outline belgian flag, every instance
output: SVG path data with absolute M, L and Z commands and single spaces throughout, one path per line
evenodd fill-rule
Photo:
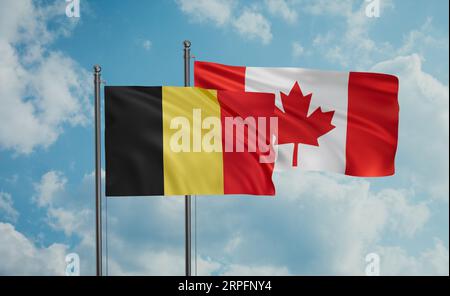
M 105 122 L 106 196 L 197 195 L 248 194 L 253 195 L 275 195 L 275 190 L 272 180 L 273 162 L 261 162 L 261 156 L 270 153 L 262 149 L 258 143 L 255 151 L 251 149 L 251 125 L 244 125 L 244 151 L 238 149 L 239 140 L 233 141 L 233 152 L 227 146 L 226 137 L 236 137 L 238 127 L 234 125 L 232 130 L 224 128 L 228 119 L 266 118 L 264 128 L 257 119 L 256 136 L 267 135 L 266 144 L 271 144 L 270 119 L 274 113 L 274 94 L 210 90 L 192 87 L 105 86 Z

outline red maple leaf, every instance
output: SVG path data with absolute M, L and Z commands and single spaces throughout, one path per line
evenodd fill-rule
M 330 123 L 334 115 L 334 111 L 323 112 L 319 106 L 312 114 L 308 116 L 308 113 L 312 97 L 312 93 L 304 96 L 297 81 L 295 83 L 288 96 L 281 92 L 281 99 L 284 110 L 284 112 L 278 108 L 275 109 L 275 113 L 278 118 L 278 123 L 279 127 L 278 132 L 278 144 L 294 143 L 293 162 L 293 167 L 297 166 L 298 144 L 303 144 L 319 146 L 318 138 L 334 129 L 336 127 Z

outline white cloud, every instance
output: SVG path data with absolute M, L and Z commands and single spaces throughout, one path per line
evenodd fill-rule
M 181 252 L 177 253 L 161 250 L 157 251 L 147 250 L 141 250 L 131 255 L 129 249 L 123 249 L 124 254 L 118 258 L 117 257 L 111 260 L 109 275 L 183 275 L 184 269 L 184 257 Z
M 295 40 L 292 44 L 292 55 L 294 59 L 296 59 L 300 57 L 305 54 L 305 50 L 303 46 L 302 46 L 300 42 L 296 41 Z
M 62 2 L 45 7 L 38 6 L 30 0 L 20 1 L 7 0 L 2 2 L 2 9 L 0 13 L 0 82 L 0 98 L 2 106 L 0 110 L 0 149 L 12 150 L 18 154 L 29 154 L 37 147 L 45 148 L 54 143 L 63 131 L 63 127 L 68 124 L 73 126 L 84 125 L 89 122 L 88 115 L 91 109 L 88 96 L 90 81 L 88 73 L 77 65 L 73 60 L 62 53 L 48 49 L 49 44 L 59 36 L 67 34 L 74 25 L 70 20 L 58 25 L 56 31 L 48 30 L 47 22 L 56 19 Z
M 93 256 L 95 239 L 94 232 L 94 219 L 92 211 L 88 206 L 94 193 L 77 196 L 66 192 L 65 188 L 68 180 L 63 173 L 56 171 L 50 171 L 42 175 L 41 180 L 34 185 L 35 191 L 32 200 L 47 211 L 45 221 L 51 229 L 63 232 L 67 237 L 74 236 L 79 239 L 75 245 L 71 247 L 70 251 L 75 251 L 80 255 L 82 262 L 82 274 L 94 274 L 94 260 Z M 69 250 L 69 246 L 62 244 L 54 243 L 47 247 L 39 246 L 14 228 L 11 224 L 0 222 L 0 258 L 2 258 L 0 266 L 0 275 L 64 275 L 66 266 L 65 257 Z M 13 200 L 9 194 L 0 191 L 0 213 L 4 211 L 6 220 L 15 221 L 19 214 L 13 207 Z M 86 176 L 80 185 L 85 186 Z M 77 203 L 81 202 L 81 206 Z
M 264 198 L 198 197 L 199 246 L 198 251 L 198 275 L 277 275 L 300 274 L 362 274 L 364 270 L 364 255 L 375 250 L 382 258 L 382 269 L 390 274 L 408 274 L 407 267 L 385 266 L 384 259 L 393 256 L 399 260 L 404 257 L 417 261 L 414 272 L 421 274 L 442 274 L 445 269 L 439 260 L 445 255 L 446 247 L 441 243 L 417 256 L 409 255 L 406 250 L 396 246 L 384 246 L 379 240 L 387 233 L 408 238 L 421 231 L 429 216 L 429 211 L 425 203 L 411 203 L 411 192 L 389 189 L 374 191 L 367 180 L 315 173 L 297 171 L 288 176 L 275 176 L 280 190 L 276 198 Z M 110 275 L 182 275 L 184 271 L 183 228 L 184 199 L 180 198 L 153 198 L 109 199 L 108 263 Z M 85 205 L 93 197 L 93 174 L 87 174 L 82 181 L 82 187 L 88 187 L 87 194 L 77 191 L 81 198 L 74 199 L 63 187 L 64 174 L 51 172 L 43 175 L 39 184 L 54 184 L 36 187 L 39 193 L 42 188 L 48 188 L 46 201 L 48 222 L 53 229 L 63 231 L 67 236 L 75 235 L 82 240 L 71 249 L 79 253 L 83 261 L 82 274 L 92 274 L 94 266 L 92 254 L 94 245 L 93 214 Z M 62 259 L 67 246 L 38 248 L 29 243 L 34 253 L 59 251 L 54 257 Z M 9 265 L 2 270 L 7 274 L 36 272 Z M 42 261 L 33 262 L 35 269 L 50 268 L 43 273 L 61 273 L 57 267 L 44 267 Z M 19 251 L 15 251 L 15 258 L 29 256 Z M 299 257 L 294 259 L 291 253 L 295 250 Z M 34 255 L 26 260 L 36 260 Z M 82 199 L 81 204 L 73 203 Z M 385 251 L 392 249 L 400 252 Z M 4 242 L 12 246 L 12 242 Z
M 381 247 L 377 249 L 377 253 L 380 255 L 380 274 L 385 276 L 396 275 L 421 275 L 425 274 L 432 275 L 449 275 L 449 249 L 439 240 L 435 240 L 434 246 L 422 252 L 417 256 L 410 256 L 405 250 L 400 247 Z
M 397 48 L 389 42 L 385 41 L 378 41 L 371 37 L 371 30 L 373 26 L 379 20 L 372 18 L 368 18 L 365 14 L 365 9 L 366 3 L 362 2 L 346 1 L 337 1 L 331 2 L 326 0 L 312 3 L 308 2 L 304 4 L 304 10 L 314 15 L 329 16 L 335 16 L 343 20 L 345 23 L 337 22 L 334 28 L 325 33 L 321 33 L 316 36 L 313 41 L 313 47 L 330 62 L 334 63 L 347 68 L 352 67 L 352 70 L 365 69 L 380 61 L 391 59 L 396 56 L 415 54 L 424 55 L 426 50 L 432 58 L 445 58 L 445 53 L 448 52 L 448 34 L 439 34 L 440 30 L 433 26 L 432 18 L 427 18 L 423 25 L 419 28 L 410 31 L 403 36 L 402 44 Z M 394 2 L 385 0 L 387 1 L 380 1 L 381 9 L 386 12 L 394 8 Z M 359 7 L 353 10 L 353 6 Z
M 286 22 L 291 23 L 291 24 L 296 22 L 298 16 L 293 6 L 288 5 L 287 1 L 283 0 L 266 0 L 265 2 L 268 9 L 271 14 L 274 15 L 282 17 Z
M 234 28 L 239 32 L 239 34 L 251 40 L 255 39 L 259 39 L 264 44 L 270 43 L 272 39 L 271 26 L 270 22 L 261 14 L 258 12 L 253 10 L 245 9 L 243 12 L 233 23 Z
M 149 51 L 150 50 L 152 46 L 152 42 L 149 40 L 144 40 L 142 43 L 142 47 L 147 51 Z
M 231 0 L 222 1 L 214 0 L 176 0 L 177 3 L 181 11 L 194 21 L 209 23 L 212 23 L 219 27 L 232 27 L 244 38 L 251 40 L 258 40 L 265 44 L 270 43 L 272 39 L 271 24 L 263 14 L 257 10 L 257 6 L 247 7 L 239 7 L 239 1 Z
M 399 50 L 398 49 L 398 54 L 403 55 L 414 53 L 423 52 L 424 48 L 437 48 L 447 53 L 449 49 L 449 41 L 448 36 L 444 36 L 443 38 L 439 38 L 434 35 L 434 28 L 432 24 L 432 18 L 428 18 L 422 26 L 418 29 L 410 31 L 407 35 L 404 36 L 403 44 Z
M 417 232 L 421 230 L 430 217 L 430 211 L 428 207 L 424 202 L 413 204 L 408 201 L 411 197 L 412 194 L 404 191 L 389 189 L 385 189 L 376 195 L 376 197 L 383 201 L 390 214 L 386 217 L 391 231 L 396 232 L 399 236 L 413 237 Z
M 51 206 L 54 202 L 58 195 L 64 191 L 67 182 L 67 178 L 60 172 L 56 171 L 49 171 L 42 176 L 40 182 L 34 185 L 35 190 L 35 194 L 32 199 L 41 207 L 47 206 Z
M 411 237 L 421 230 L 429 218 L 429 210 L 424 203 L 416 204 L 410 202 L 410 194 L 406 192 L 392 189 L 385 189 L 374 193 L 370 188 L 370 183 L 363 179 L 349 179 L 342 176 L 336 176 L 311 173 L 296 174 L 296 176 L 278 178 L 282 189 L 280 198 L 290 198 L 292 205 L 288 208 L 296 209 L 299 215 L 305 215 L 304 221 L 310 225 L 309 230 L 317 233 L 314 243 L 319 250 L 329 250 L 323 255 L 324 259 L 329 265 L 328 274 L 364 274 L 364 257 L 374 246 L 378 245 L 383 236 L 391 233 L 397 236 Z M 294 183 L 287 181 L 294 178 L 298 181 Z M 302 222 L 298 221 L 297 226 Z
M 178 0 L 176 1 L 182 12 L 188 15 L 192 20 L 202 22 L 206 21 L 214 23 L 218 26 L 222 26 L 228 23 L 232 16 L 232 12 L 235 1 L 233 0 Z
M 300 0 L 299 3 L 303 9 L 305 11 L 313 15 L 346 16 L 351 15 L 353 8 L 354 0 L 342 0 L 338 1 L 320 0 L 308 1 L 310 0 Z
M 17 183 L 19 179 L 19 175 L 16 173 L 14 174 L 9 177 L 1 178 L 5 181 L 10 184 L 14 184 L 13 185 L 17 184 Z
M 416 271 L 420 274 L 441 274 L 443 264 L 437 263 L 434 269 L 426 267 L 431 263 L 424 259 L 425 255 L 413 256 L 398 246 L 385 246 L 380 241 L 383 235 L 390 234 L 408 239 L 419 233 L 429 218 L 429 211 L 425 203 L 412 203 L 412 191 L 387 189 L 374 191 L 367 180 L 333 175 L 297 171 L 275 176 L 279 191 L 277 198 L 198 197 L 198 275 L 274 275 L 297 274 L 363 274 L 365 266 L 364 258 L 367 253 L 375 251 L 384 259 L 387 253 L 383 250 L 392 248 L 401 250 L 407 257 L 417 261 Z M 141 198 L 109 199 L 108 265 L 110 275 L 182 275 L 184 271 L 183 228 L 184 199 L 180 198 Z M 93 195 L 93 174 L 87 174 L 82 181 L 82 186 L 88 188 L 87 194 L 81 193 L 82 204 L 77 205 L 68 193 L 64 192 L 64 198 L 49 198 L 52 205 L 47 208 L 49 225 L 55 229 L 81 238 L 81 242 L 73 248 L 83 259 L 83 274 L 92 274 L 94 267 L 92 253 L 94 244 L 93 215 L 85 205 Z M 441 243 L 437 251 L 426 250 L 422 253 L 436 262 L 447 248 Z M 54 183 L 59 183 L 65 178 L 61 173 Z M 393 266 L 390 273 L 397 274 Z M 293 252 L 300 255 L 292 258 Z
M 235 233 L 227 243 L 224 248 L 224 251 L 231 254 L 233 252 L 240 246 L 243 241 L 243 239 L 240 234 L 236 233 Z
M 51 52 L 43 61 L 39 68 L 35 69 L 33 76 L 30 80 L 35 95 L 40 98 L 36 108 L 40 114 L 39 118 L 43 124 L 54 128 L 58 131 L 57 127 L 62 123 L 66 122 L 72 125 L 83 125 L 87 123 L 87 114 L 81 111 L 85 110 L 81 105 L 89 105 L 88 94 L 85 89 L 90 85 L 90 80 L 86 79 L 76 72 L 78 70 L 76 63 L 70 58 L 58 52 Z M 81 70 L 81 74 L 87 74 Z
M 3 214 L 4 219 L 5 219 L 12 222 L 16 222 L 19 216 L 19 215 L 18 211 L 14 208 L 12 198 L 10 194 L 5 192 L 0 192 L 0 214 Z
M 226 276 L 285 276 L 290 275 L 288 270 L 286 267 L 266 266 L 249 266 L 237 264 L 232 264 L 228 266 L 227 265 L 225 273 L 220 274 Z
M 363 68 L 373 64 L 375 59 L 382 57 L 386 57 L 386 52 L 392 52 L 392 48 L 390 44 L 386 42 L 375 42 L 370 36 L 369 32 L 374 19 L 367 17 L 365 13 L 367 2 L 354 2 L 353 0 L 343 1 L 330 1 L 324 0 L 305 3 L 304 10 L 314 15 L 333 16 L 342 18 L 346 23 L 342 26 L 338 26 L 325 34 L 320 34 L 316 36 L 313 43 L 316 50 L 326 57 L 330 62 L 338 64 L 344 67 L 350 67 Z M 391 1 L 380 1 L 382 10 L 386 10 L 393 6 Z M 356 9 L 352 8 L 355 6 L 359 7 Z M 356 61 L 354 57 L 359 57 Z
M 42 21 L 52 10 L 37 9 L 32 1 L 15 1 L 7 0 L 2 2 L 2 6 L 0 22 L 0 35 L 2 40 L 6 40 L 12 43 L 29 42 L 44 43 L 49 42 L 52 38 L 52 34 L 47 29 L 45 25 Z M 38 38 L 33 38 L 33 36 L 42 38 L 41 42 Z
M 21 233 L 16 230 L 10 223 L 0 223 L 0 256 L 1 260 L 0 269 L 0 275 L 64 275 L 65 269 L 65 258 L 67 246 L 60 244 L 53 244 L 47 247 L 38 247 Z
M 53 229 L 59 231 L 63 231 L 66 236 L 70 236 L 75 235 L 81 239 L 80 245 L 87 247 L 94 247 L 93 228 L 93 214 L 91 208 L 85 208 L 86 204 L 82 202 L 82 206 L 76 204 L 81 200 L 86 201 L 90 195 L 86 194 L 82 199 L 78 198 L 72 200 L 71 195 L 65 189 L 68 180 L 62 172 L 54 171 L 49 171 L 42 176 L 40 182 L 35 184 L 35 192 L 33 199 L 40 207 L 44 207 L 47 212 L 46 223 Z M 91 173 L 89 178 L 87 174 L 83 179 L 82 185 L 85 185 L 86 180 L 94 177 Z M 104 178 L 104 170 L 103 175 Z
M 110 243 L 114 243 L 115 252 L 119 253 L 117 245 L 120 245 L 120 252 L 121 256 L 117 256 L 109 261 L 109 275 L 169 275 L 184 275 L 184 266 L 185 260 L 183 250 L 179 249 L 154 250 L 147 248 L 143 248 L 138 250 L 128 242 L 114 240 Z M 226 264 L 215 261 L 210 258 L 199 257 L 197 264 L 197 274 L 202 276 L 217 275 L 222 275 L 227 276 L 231 275 L 250 276 L 248 275 L 258 276 L 273 275 L 271 276 L 289 275 L 289 271 L 286 267 L 268 266 L 251 266 L 240 264 Z M 192 271 L 195 275 L 195 264 Z
M 197 275 L 217 275 L 220 273 L 218 272 L 222 267 L 221 263 L 214 261 L 210 258 L 206 258 L 200 257 L 197 263 Z
M 93 257 L 95 245 L 95 227 L 93 210 L 91 209 L 94 194 L 93 179 L 93 174 L 86 175 L 82 180 L 80 187 L 72 193 L 66 191 L 66 185 L 68 180 L 62 172 L 54 171 L 50 171 L 42 175 L 39 182 L 35 183 L 34 187 L 35 191 L 32 200 L 46 211 L 46 216 L 42 221 L 48 225 L 52 230 L 64 233 L 67 238 L 75 239 L 76 243 L 70 248 L 72 252 L 78 253 L 82 261 L 82 266 L 81 273 L 84 275 L 90 275 L 94 274 L 95 263 Z M 30 271 L 26 268 L 21 269 L 18 267 L 12 268 L 10 273 L 5 267 L 5 274 L 13 274 L 17 273 L 26 274 Z M 46 252 L 58 251 L 62 252 L 61 247 L 65 250 L 70 247 L 57 244 L 46 249 L 42 249 Z M 64 273 L 64 269 L 59 270 L 59 266 L 57 270 L 49 270 L 44 274 L 55 275 Z M 64 264 L 64 253 L 54 258 L 54 261 L 62 259 Z M 38 247 L 35 255 L 40 257 L 40 250 Z M 36 266 L 36 270 L 44 269 L 44 267 Z M 36 265 L 46 263 L 35 261 Z M 16 252 L 19 256 L 22 250 Z M 15 247 L 12 242 L 10 247 Z
M 48 208 L 48 222 L 51 227 L 57 230 L 62 230 L 66 236 L 70 236 L 76 234 L 84 238 L 85 238 L 84 234 L 87 233 L 91 234 L 91 231 L 87 231 L 86 224 L 88 221 L 92 222 L 91 216 L 93 212 L 87 209 L 76 210 L 72 211 L 66 208 Z M 93 242 L 92 237 L 89 241 Z
M 384 247 L 381 239 L 387 235 L 408 239 L 416 236 L 428 221 L 430 212 L 425 202 L 412 202 L 414 192 L 390 189 L 373 190 L 367 180 L 333 175 L 298 171 L 276 176 L 279 192 L 276 198 L 198 197 L 198 258 L 199 274 L 253 275 L 310 274 L 364 274 L 366 254 Z M 109 216 L 114 222 L 110 223 L 109 244 L 111 274 L 183 274 L 183 198 L 144 198 L 114 199 L 109 201 Z M 437 272 L 425 268 L 423 259 L 418 266 L 419 272 L 423 266 L 423 274 L 433 274 Z M 291 257 L 294 251 L 299 257 Z
M 109 275 L 184 275 L 184 262 L 185 264 L 184 250 L 180 248 L 171 246 L 160 247 L 152 246 L 155 242 L 136 245 L 135 242 L 125 239 L 118 232 L 114 232 L 109 235 L 110 245 L 110 254 L 116 254 L 109 261 Z M 244 276 L 249 275 L 289 275 L 289 270 L 285 267 L 280 267 L 268 265 L 261 265 L 229 264 L 217 261 L 208 257 L 198 256 L 197 267 L 197 275 L 240 275 Z M 193 269 L 192 271 L 195 275 L 195 262 L 193 262 Z

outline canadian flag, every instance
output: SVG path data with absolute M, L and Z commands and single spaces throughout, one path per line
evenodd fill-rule
M 322 71 L 297 68 L 279 68 L 230 66 L 216 63 L 196 61 L 194 65 L 195 86 L 210 89 L 273 93 L 276 97 L 276 115 L 278 119 L 278 151 L 275 169 L 279 170 L 288 167 L 298 167 L 309 170 L 335 172 L 353 176 L 372 177 L 393 175 L 395 171 L 395 157 L 397 148 L 399 111 L 398 98 L 398 78 L 391 75 L 375 73 Z

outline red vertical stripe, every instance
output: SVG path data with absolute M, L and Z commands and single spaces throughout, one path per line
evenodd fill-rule
M 349 77 L 348 98 L 347 130 L 346 153 L 346 174 L 354 176 L 369 177 L 386 176 L 394 174 L 395 170 L 395 156 L 397 147 L 399 107 L 398 102 L 398 80 L 395 76 L 383 74 L 351 72 Z
M 227 90 L 241 91 L 245 91 L 245 75 L 246 67 L 233 66 L 229 66 L 215 63 L 208 62 L 204 62 L 196 61 L 194 64 L 194 83 L 196 87 L 200 87 L 208 89 Z
M 256 152 L 248 152 L 248 130 L 245 128 L 244 148 L 244 152 L 236 152 L 236 148 L 233 152 L 225 152 L 225 117 L 231 117 L 233 118 L 240 117 L 245 120 L 248 117 L 254 117 L 257 123 L 257 117 L 266 117 L 266 132 L 269 131 L 269 118 L 274 115 L 275 94 L 261 93 L 222 91 L 218 91 L 218 98 L 221 109 L 222 137 L 223 156 L 224 194 L 241 194 L 264 195 L 275 195 L 275 189 L 272 180 L 272 176 L 274 165 L 273 163 L 260 163 L 260 157 L 261 153 L 258 146 Z M 233 129 L 233 142 L 236 143 L 236 131 Z M 256 132 L 257 137 L 262 136 L 262 132 L 258 128 Z M 270 137 L 267 137 L 267 143 L 270 143 Z

